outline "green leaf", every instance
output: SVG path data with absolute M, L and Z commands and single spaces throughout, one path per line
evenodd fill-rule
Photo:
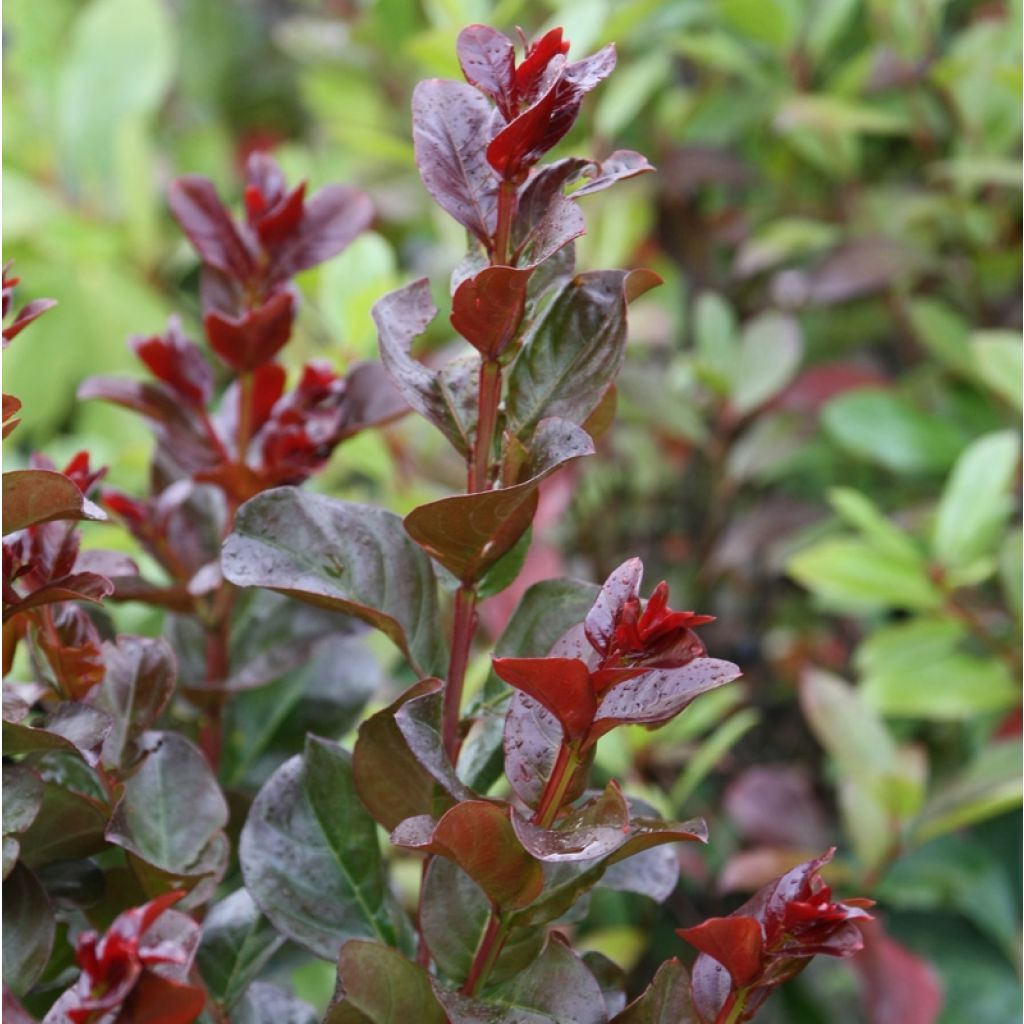
M 917 298 L 909 303 L 907 311 L 915 333 L 932 355 L 955 372 L 972 376 L 974 367 L 974 361 L 969 344 L 969 328 L 966 322 L 946 305 L 932 298 Z
M 672 785 L 669 797 L 672 807 L 681 812 L 687 800 L 721 760 L 749 730 L 760 722 L 759 712 L 747 708 L 728 718 L 706 739 L 696 748 L 683 771 Z
M 226 1009 L 231 1009 L 269 960 L 285 941 L 262 914 L 246 890 L 242 887 L 211 907 L 203 922 L 202 940 L 197 953 L 197 963 L 208 991 Z
M 460 983 L 468 976 L 474 956 L 486 928 L 490 912 L 489 901 L 478 885 L 450 859 L 435 856 L 429 863 L 424 884 L 420 915 L 420 924 L 428 947 L 440 971 L 453 982 Z M 512 930 L 492 973 L 491 980 L 496 983 L 513 976 L 534 961 L 544 941 L 544 930 L 533 928 L 518 928 Z
M 507 407 L 509 426 L 519 437 L 531 433 L 542 418 L 555 417 L 582 425 L 596 409 L 621 368 L 626 343 L 626 305 L 661 280 L 648 271 L 596 271 L 578 275 L 566 285 L 528 336 L 509 373 Z
M 121 797 L 114 809 L 106 834 L 108 839 L 155 867 L 168 873 L 188 875 L 199 863 L 209 843 L 228 823 L 228 806 L 204 757 L 196 747 L 181 735 L 171 732 L 150 732 L 142 738 L 143 757 L 140 764 L 125 781 Z
M 827 432 L 834 441 L 853 454 L 872 461 L 897 473 L 921 474 L 946 471 L 964 446 L 961 433 L 945 419 L 920 412 L 899 396 L 883 390 L 866 388 L 847 392 L 830 400 L 823 409 L 822 420 Z
M 729 392 L 729 383 L 734 377 L 739 357 L 739 341 L 735 314 L 727 302 L 717 293 L 707 291 L 700 294 L 694 308 L 694 336 L 701 367 L 710 377 L 710 383 L 721 395 Z
M 28 469 L 5 472 L 2 477 L 3 501 L 3 535 L 7 535 L 36 524 L 57 520 L 89 520 L 102 521 L 107 519 L 106 513 L 87 499 L 71 479 L 56 471 Z
M 800 23 L 795 5 L 787 0 L 718 0 L 717 9 L 724 21 L 739 33 L 753 40 L 770 45 L 782 53 L 793 40 Z
M 816 595 L 836 607 L 855 612 L 881 608 L 928 610 L 940 607 L 943 603 L 943 594 L 928 577 L 923 561 L 912 561 L 895 558 L 891 551 L 881 550 L 871 543 L 851 538 L 829 538 L 804 549 L 791 558 L 787 566 L 789 575 Z
M 1024 403 L 1022 396 L 1022 382 L 1024 371 L 1020 336 L 1008 331 L 978 331 L 971 336 L 970 348 L 976 373 L 989 388 L 1020 412 Z
M 828 500 L 839 516 L 849 525 L 857 529 L 877 548 L 906 563 L 924 565 L 923 555 L 914 540 L 903 530 L 884 515 L 865 494 L 847 488 L 834 488 L 828 492 Z
M 279 931 L 323 959 L 334 961 L 343 943 L 351 938 L 374 938 L 393 946 L 406 943 L 404 923 L 389 889 L 373 821 L 360 802 L 354 786 L 350 756 L 340 745 L 309 735 L 304 754 L 291 758 L 273 774 L 254 800 L 241 835 L 239 859 L 246 886 L 255 901 Z
M 447 1019 L 434 995 L 427 972 L 393 949 L 378 943 L 361 940 L 350 940 L 342 948 L 338 964 L 338 979 L 343 998 L 329 1009 L 323 1024 L 447 1024 Z
M 660 965 L 651 983 L 644 993 L 613 1019 L 611 1024 L 698 1024 L 691 998 L 690 979 L 687 970 L 677 959 L 671 958 Z
M 793 378 L 799 366 L 803 351 L 802 335 L 795 318 L 770 311 L 744 325 L 735 367 L 730 382 L 730 400 L 739 415 L 747 415 L 777 395 Z
M 911 842 L 918 845 L 945 834 L 997 815 L 1020 805 L 1024 791 L 1021 776 L 1022 749 L 1019 739 L 989 743 L 959 775 L 944 785 L 930 797 L 911 827 Z
M 4 836 L 24 832 L 29 828 L 39 812 L 46 787 L 41 777 L 25 765 L 4 762 L 2 769 L 2 831 Z
M 446 989 L 435 983 L 435 992 L 448 1014 L 451 1024 L 494 1024 L 498 1021 L 519 1024 L 606 1024 L 607 1017 L 601 988 L 581 960 L 567 947 L 559 936 L 552 934 L 541 953 L 533 963 L 512 979 L 490 989 L 482 999 L 470 997 Z
M 998 543 L 1000 533 L 1013 508 L 1012 491 L 1020 456 L 1020 442 L 1016 431 L 1004 431 L 983 436 L 973 442 L 959 458 L 942 494 L 937 511 L 933 539 L 933 549 L 937 558 L 948 567 L 963 566 L 993 552 Z
M 70 47 L 59 82 L 58 135 L 62 171 L 90 187 L 98 199 L 111 200 L 102 190 L 115 182 L 118 132 L 126 121 L 155 112 L 171 83 L 176 58 L 175 25 L 167 8 L 157 0 L 94 0 L 83 7 L 72 28 Z
M 221 555 L 225 578 L 239 586 L 273 589 L 309 603 L 354 615 L 385 633 L 397 645 L 417 672 L 426 677 L 443 662 L 443 646 L 435 579 L 429 558 L 408 537 L 399 518 L 387 511 L 284 487 L 259 494 L 241 507 Z
M 49 899 L 35 875 L 22 864 L 18 864 L 3 884 L 2 900 L 3 910 L 3 973 L 5 986 L 17 997 L 24 996 L 41 976 L 48 962 L 54 941 L 56 925 Z

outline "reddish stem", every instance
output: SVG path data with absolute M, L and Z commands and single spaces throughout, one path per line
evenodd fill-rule
M 534 823 L 545 829 L 550 828 L 563 804 L 573 777 L 579 765 L 579 752 L 577 746 L 562 742 L 550 775 L 547 780 L 541 800 L 534 816 Z
M 444 750 L 453 766 L 458 755 L 460 710 L 465 677 L 476 620 L 475 607 L 477 594 L 472 587 L 462 586 L 456 593 L 452 645 L 444 702 L 443 737 Z
M 245 464 L 252 432 L 254 377 L 253 372 L 243 372 L 238 379 L 240 388 L 237 432 L 238 463 Z
M 470 971 L 461 990 L 465 995 L 474 996 L 486 981 L 504 946 L 508 930 L 507 923 L 498 912 L 492 909 L 487 921 L 487 925 L 476 951 Z
M 514 183 L 503 181 L 499 187 L 497 206 L 497 223 L 491 265 L 509 265 L 509 247 L 512 223 L 514 218 L 517 202 L 517 189 Z
M 470 494 L 488 489 L 491 454 L 501 397 L 502 384 L 500 363 L 488 360 L 482 364 L 479 379 L 478 402 L 478 421 L 476 435 L 469 472 L 467 489 Z

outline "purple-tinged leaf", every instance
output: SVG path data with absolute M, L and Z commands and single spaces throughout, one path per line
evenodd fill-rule
M 40 775 L 24 764 L 4 762 L 2 768 L 2 831 L 4 836 L 17 834 L 26 831 L 35 819 L 41 806 L 46 787 Z
M 341 997 L 329 1008 L 323 1024 L 413 1024 L 447 1024 L 447 1019 L 434 995 L 427 972 L 394 949 L 375 942 L 353 939 L 343 945 L 338 963 L 338 987 Z
M 492 134 L 492 110 L 485 97 L 472 86 L 452 81 L 433 79 L 419 82 L 414 91 L 412 101 L 413 135 L 417 166 L 426 189 L 440 206 L 489 248 L 495 220 L 497 181 L 486 158 L 486 148 Z
M 571 242 L 585 232 L 585 223 L 581 209 L 575 202 L 560 195 L 556 195 L 551 200 L 546 211 L 524 240 L 520 254 L 522 261 L 531 268 L 535 267 L 547 261 Z
M 505 118 L 509 119 L 514 116 L 516 103 L 515 63 L 515 53 L 512 41 L 502 33 L 486 25 L 474 24 L 463 29 L 458 36 L 456 47 L 460 66 L 467 81 L 495 101 Z
M 374 215 L 372 202 L 366 194 L 354 187 L 335 184 L 324 187 L 305 203 L 303 215 L 296 229 L 280 245 L 268 246 L 273 254 L 268 272 L 269 280 L 274 283 L 322 263 L 342 252 L 361 233 L 369 227 Z
M 236 514 L 234 529 L 223 545 L 222 562 L 225 578 L 241 587 L 265 587 L 319 606 L 356 616 L 388 635 L 422 676 L 444 664 L 435 577 L 429 559 L 407 536 L 400 520 L 390 512 L 284 487 L 262 493 L 244 504 Z
M 577 741 L 587 736 L 593 722 L 597 707 L 589 670 L 584 662 L 574 658 L 549 657 L 545 658 L 510 658 L 494 659 L 492 666 L 502 680 L 539 702 L 557 718 L 567 741 Z
M 612 1020 L 611 1024 L 700 1024 L 692 1001 L 689 975 L 678 959 L 673 958 L 661 964 L 648 988 L 634 1001 Z
M 446 978 L 457 984 L 465 981 L 489 919 L 491 903 L 478 885 L 450 859 L 435 856 L 430 861 L 424 882 L 419 921 L 428 948 L 439 969 Z M 499 983 L 526 968 L 536 959 L 545 939 L 543 930 L 535 928 L 517 928 L 512 930 L 490 976 L 492 982 Z
M 346 374 L 343 413 L 343 424 L 340 432 L 339 441 L 370 427 L 381 426 L 407 413 L 409 408 L 381 363 L 374 361 L 363 361 L 353 365 Z
M 604 696 L 598 708 L 589 738 L 593 742 L 619 724 L 637 724 L 654 727 L 664 724 L 690 704 L 697 696 L 737 679 L 742 671 L 732 663 L 716 659 L 699 658 L 679 668 L 651 671 L 613 686 Z
M 602 652 L 609 650 L 615 638 L 615 627 L 621 613 L 627 602 L 638 597 L 644 569 L 642 559 L 633 558 L 626 561 L 611 573 L 603 585 L 592 607 L 588 612 L 584 621 L 584 630 L 588 640 L 595 650 Z
M 8 606 L 3 613 L 3 621 L 7 621 L 15 616 L 41 606 L 69 601 L 87 601 L 93 603 L 99 603 L 114 592 L 114 584 L 106 577 L 90 572 L 76 572 L 51 581 L 31 592 L 19 601 Z
M 212 839 L 228 823 L 228 806 L 203 755 L 184 737 L 172 732 L 149 732 L 140 737 L 143 759 L 126 780 L 106 832 L 107 838 L 149 864 L 170 874 L 189 874 Z
M 188 403 L 204 408 L 209 402 L 213 394 L 215 381 L 213 371 L 201 349 L 185 336 L 179 317 L 171 317 L 166 334 L 147 337 L 137 336 L 130 339 L 129 346 L 155 377 L 167 385 L 175 394 Z
M 609 43 L 599 51 L 577 62 L 570 64 L 565 68 L 564 77 L 581 95 L 592 90 L 614 71 L 617 60 L 615 44 Z
M 256 271 L 256 260 L 251 243 L 243 237 L 230 214 L 221 201 L 212 183 L 206 178 L 189 175 L 175 180 L 169 188 L 168 200 L 172 212 L 203 261 L 240 282 L 250 281 Z
M 559 417 L 581 425 L 598 406 L 621 368 L 626 338 L 626 302 L 661 280 L 649 271 L 597 271 L 578 275 L 564 288 L 531 332 L 510 371 L 507 410 L 510 427 L 517 435 L 525 435 L 544 417 Z
M 599 163 L 589 165 L 594 169 L 585 171 L 587 182 L 572 193 L 573 198 L 584 196 L 609 188 L 619 181 L 656 170 L 643 155 L 631 150 L 618 150 Z
M 57 304 L 56 300 L 43 298 L 31 301 L 19 310 L 13 321 L 2 330 L 3 344 L 4 348 L 25 328 L 35 320 Z
M 46 968 L 54 942 L 56 925 L 49 898 L 35 875 L 22 864 L 18 864 L 3 884 L 3 966 L 4 982 L 14 995 L 20 997 L 28 993 Z
M 363 803 L 376 820 L 388 830 L 394 830 L 403 820 L 421 815 L 438 817 L 451 807 L 455 798 L 465 795 L 464 788 L 453 777 L 447 785 L 437 777 L 438 772 L 428 770 L 420 756 L 429 762 L 444 759 L 440 739 L 434 752 L 418 741 L 416 753 L 405 734 L 410 732 L 415 740 L 420 741 L 422 731 L 437 731 L 441 722 L 443 684 L 438 679 L 425 679 L 403 693 L 396 701 L 361 724 L 353 752 L 353 776 L 355 786 Z M 400 725 L 397 717 L 409 705 L 414 705 Z
M 122 765 L 130 743 L 140 734 L 154 725 L 173 695 L 176 681 L 176 664 L 173 652 L 165 640 L 138 636 L 119 635 L 113 643 L 105 643 L 103 647 L 106 675 L 93 700 L 97 706 L 110 714 L 113 724 L 103 743 L 103 761 L 108 768 Z
M 285 762 L 268 780 L 253 803 L 241 835 L 239 859 L 247 890 L 278 930 L 324 960 L 335 961 L 343 944 L 351 938 L 372 938 L 393 946 L 409 946 L 404 918 L 389 889 L 377 839 L 376 824 L 363 807 L 354 786 L 350 755 L 340 745 L 309 735 L 304 753 Z
M 433 371 L 410 356 L 411 341 L 424 331 L 438 312 L 432 301 L 428 279 L 421 279 L 385 296 L 375 304 L 371 313 L 378 329 L 381 361 L 401 395 L 412 408 L 438 427 L 461 455 L 468 454 L 472 441 L 472 429 L 475 423 L 477 361 L 473 366 L 463 363 L 451 373 Z
M 452 297 L 451 325 L 488 360 L 496 360 L 515 337 L 524 313 L 530 270 L 501 266 L 485 267 L 474 276 L 462 280 Z
M 823 808 L 815 795 L 813 778 L 810 771 L 799 765 L 764 765 L 749 768 L 731 782 L 724 796 L 725 809 L 743 838 L 749 842 L 775 847 L 805 847 L 813 850 L 826 846 L 829 834 L 828 822 Z M 779 874 L 776 870 L 769 877 Z
M 318 1024 L 321 1016 L 314 1007 L 279 985 L 264 981 L 255 981 L 242 994 L 231 1014 L 232 1024 Z
M 391 834 L 392 844 L 446 856 L 456 862 L 483 890 L 495 906 L 504 909 L 517 909 L 529 905 L 543 887 L 543 875 L 540 864 L 525 851 L 515 833 L 506 808 L 483 800 L 467 800 L 453 806 L 436 823 L 426 816 L 409 819 L 398 826 Z
M 482 997 L 475 998 L 447 989 L 440 982 L 434 981 L 434 989 L 452 1024 L 553 1024 L 606 1024 L 607 1016 L 601 988 L 584 964 L 556 933 L 552 933 L 537 959 L 528 967 L 510 980 L 485 991 Z
M 26 754 L 38 751 L 58 750 L 72 753 L 82 758 L 93 767 L 99 762 L 100 749 L 113 726 L 112 718 L 103 710 L 84 703 L 63 701 L 39 723 L 31 726 L 24 721 L 11 721 L 5 712 L 3 727 L 3 745 L 6 754 Z
M 537 506 L 539 484 L 552 473 L 568 462 L 593 453 L 593 443 L 585 431 L 571 423 L 547 419 L 540 424 L 531 442 L 532 455 L 529 480 L 508 487 L 446 498 L 418 507 L 404 519 L 404 525 L 410 536 L 433 557 L 465 584 L 474 585 L 503 556 L 511 549 L 530 526 Z
M 704 1024 L 717 1021 L 719 1014 L 726 1004 L 733 989 L 732 980 L 728 971 L 721 963 L 707 955 L 701 954 L 696 959 L 691 970 L 691 994 L 698 1021 Z M 746 1010 L 754 1011 L 753 1000 L 748 998 Z M 758 1004 L 763 1001 L 763 991 L 756 990 Z
M 3 532 L 5 536 L 27 527 L 56 520 L 106 520 L 106 514 L 84 496 L 75 483 L 63 474 L 52 470 L 27 469 L 10 471 L 3 474 Z
M 627 1001 L 626 987 L 627 981 L 625 971 L 609 958 L 595 949 L 583 953 L 581 959 L 600 986 L 608 1015 L 613 1015 L 624 1009 Z
M 546 214 L 556 197 L 562 197 L 562 191 L 566 186 L 579 178 L 587 169 L 595 166 L 592 161 L 581 158 L 569 157 L 538 168 L 520 188 L 513 231 L 513 242 L 516 249 L 520 249 L 528 236 L 533 233 Z

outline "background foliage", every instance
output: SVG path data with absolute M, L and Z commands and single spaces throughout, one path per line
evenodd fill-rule
M 709 649 L 744 666 L 746 682 L 705 698 L 670 730 L 621 732 L 598 760 L 671 816 L 706 815 L 714 842 L 699 856 L 686 849 L 687 879 L 664 910 L 624 894 L 602 894 L 582 928 L 582 943 L 640 971 L 681 950 L 671 928 L 729 910 L 762 881 L 833 841 L 842 849 L 836 884 L 879 900 L 889 934 L 933 966 L 945 995 L 942 1022 L 1019 1020 L 1020 715 L 1019 711 L 1020 533 L 1018 521 L 1020 378 L 1020 4 L 939 0 L 577 0 L 563 4 L 502 0 L 291 0 L 9 0 L 4 11 L 4 240 L 29 297 L 54 296 L 61 304 L 5 355 L 6 385 L 29 411 L 6 455 L 13 465 L 41 447 L 58 461 L 86 446 L 119 488 L 142 490 L 151 440 L 129 413 L 73 399 L 80 379 L 98 372 L 137 373 L 124 338 L 160 330 L 173 309 L 198 333 L 196 262 L 166 213 L 165 187 L 176 174 L 200 171 L 237 196 L 244 154 L 271 145 L 291 178 L 356 183 L 374 196 L 378 219 L 341 257 L 301 278 L 306 300 L 288 362 L 324 355 L 340 366 L 377 353 L 369 306 L 390 288 L 458 262 L 465 242 L 422 192 L 412 161 L 408 106 L 413 83 L 424 76 L 458 77 L 452 40 L 471 21 L 535 30 L 562 23 L 577 55 L 615 39 L 621 68 L 584 112 L 603 152 L 627 146 L 647 154 L 660 171 L 592 200 L 580 265 L 652 265 L 668 282 L 636 309 L 618 416 L 600 459 L 547 487 L 522 584 L 553 574 L 600 580 L 627 555 L 642 554 L 651 580 L 667 577 L 678 604 L 720 617 L 706 632 Z M 411 421 L 349 441 L 317 486 L 403 512 L 446 491 L 461 469 Z M 763 1012 L 765 1021 L 866 1021 L 849 964 L 817 963 Z M 257 783 L 299 748 L 307 723 L 283 713 L 275 734 L 253 732 L 264 716 L 257 691 L 239 706 L 223 778 Z M 267 970 L 314 1004 L 329 997 L 334 971 L 281 949 Z M 160 634 L 159 615 L 129 604 L 115 609 L 120 630 Z M 383 705 L 406 683 L 383 645 L 384 674 L 371 700 Z M 521 588 L 484 605 L 485 625 L 499 633 Z M 335 705 L 342 731 L 369 690 L 363 677 Z M 129 538 L 90 524 L 86 537 L 131 551 Z M 407 472 L 412 459 L 429 464 L 435 487 Z M 482 686 L 488 667 L 480 658 L 469 681 Z M 911 972 L 920 993 L 933 979 Z

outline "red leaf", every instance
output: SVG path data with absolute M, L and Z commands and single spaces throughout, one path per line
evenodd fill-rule
M 562 38 L 563 28 L 557 27 L 548 31 L 544 36 L 530 44 L 525 57 L 515 72 L 516 88 L 520 100 L 530 102 L 532 92 L 553 58 L 567 53 L 570 47 L 569 41 Z
M 567 741 L 583 739 L 589 731 L 597 708 L 589 671 L 582 660 L 567 658 L 500 658 L 493 661 L 494 670 L 503 680 L 532 697 L 554 714 L 563 727 Z
M 944 1003 L 942 987 L 938 974 L 930 964 L 887 935 L 881 922 L 875 920 L 859 922 L 864 941 L 864 949 L 851 961 L 861 980 L 862 996 L 872 1024 L 934 1024 L 938 1019 Z
M 745 987 L 755 980 L 762 971 L 763 941 L 762 925 L 755 918 L 744 916 L 729 916 L 709 919 L 696 927 L 677 930 L 677 934 L 706 954 L 726 967 L 736 988 Z
M 135 336 L 129 343 L 134 352 L 156 377 L 167 385 L 179 396 L 191 404 L 202 407 L 208 403 L 213 393 L 214 381 L 212 369 L 199 347 L 185 336 L 178 318 L 172 317 L 165 335 L 157 335 L 146 338 Z
M 289 340 L 294 316 L 294 303 L 291 293 L 283 291 L 276 294 L 260 307 L 247 313 L 240 319 L 230 318 L 218 312 L 209 313 L 204 321 L 209 341 L 214 351 L 225 363 L 238 372 L 249 372 L 270 361 Z
M 62 473 L 39 469 L 25 469 L 3 473 L 3 532 L 5 536 L 31 526 L 56 520 L 106 520 L 106 514 L 86 498 L 75 483 Z
M 499 266 L 486 268 L 473 277 L 463 280 L 455 291 L 452 301 L 451 323 L 456 330 L 479 351 L 485 359 L 496 360 L 515 336 L 524 313 L 527 289 L 531 270 Z
M 248 282 L 256 273 L 256 260 L 250 244 L 244 239 L 230 214 L 219 198 L 212 183 L 206 178 L 190 175 L 177 179 L 170 187 L 168 198 L 171 211 L 203 261 L 241 282 Z
M 38 299 L 29 303 L 18 312 L 15 318 L 2 332 L 4 347 L 26 327 L 45 312 L 57 305 L 56 301 L 51 299 Z

